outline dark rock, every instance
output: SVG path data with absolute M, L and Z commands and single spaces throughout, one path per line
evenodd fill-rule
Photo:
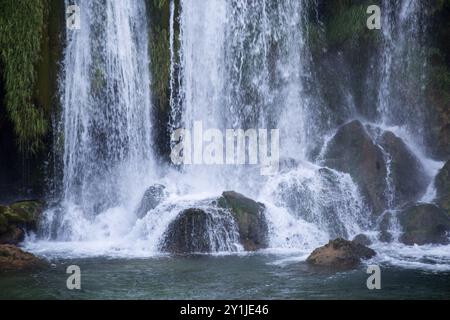
M 351 269 L 357 267 L 360 263 L 362 259 L 370 259 L 376 255 L 375 251 L 363 245 L 350 241 L 339 238 L 338 239 L 331 241 L 326 245 L 317 249 L 307 258 L 307 262 L 312 265 L 320 267 L 324 267 L 336 269 Z
M 450 161 L 447 161 L 443 168 L 439 172 L 435 179 L 435 184 L 437 196 L 437 201 L 440 207 L 447 211 L 448 214 L 450 214 Z
M 206 253 L 211 252 L 211 245 L 208 236 L 208 224 L 210 217 L 204 210 L 194 208 L 185 210 L 171 223 L 164 237 L 165 239 L 162 245 L 162 251 L 176 254 L 199 253 Z
M 373 142 L 370 136 L 360 121 L 353 121 L 343 126 L 342 126 L 328 144 L 325 152 L 323 158 L 324 165 L 342 172 L 350 174 L 375 214 L 378 215 L 382 213 L 386 207 L 386 194 L 385 196 L 387 170 L 382 150 Z
M 0 244 L 5 244 L 16 245 L 23 241 L 25 238 L 25 234 L 24 230 L 14 225 L 10 225 L 7 230 L 6 232 L 0 234 Z
M 137 217 L 140 218 L 144 217 L 149 211 L 157 207 L 167 196 L 166 187 L 162 185 L 157 184 L 152 186 L 151 186 L 146 190 L 138 208 L 136 212 Z
M 41 203 L 37 201 L 25 201 L 16 203 L 9 206 L 0 206 L 0 244 L 17 244 L 23 241 L 26 232 L 31 231 L 35 231 L 38 225 L 38 223 L 43 211 L 43 207 Z
M 399 220 L 404 232 L 400 238 L 400 241 L 408 245 L 441 244 L 445 244 L 449 243 L 448 234 L 450 230 L 450 218 L 445 211 L 434 205 L 430 204 L 419 204 L 402 210 L 399 214 Z
M 246 251 L 253 251 L 265 248 L 268 246 L 268 225 L 264 213 L 265 209 L 264 205 L 235 192 L 224 192 L 218 200 L 219 207 L 229 209 L 236 221 L 238 226 L 240 237 L 240 241 Z
M 33 255 L 24 251 L 17 247 L 12 245 L 0 245 L 0 270 L 19 270 L 37 267 L 43 266 L 44 262 Z
M 405 143 L 401 139 L 391 132 L 387 131 L 382 134 L 379 142 L 385 152 L 389 153 L 390 161 L 390 178 L 393 183 L 394 191 L 393 205 L 398 207 L 412 201 L 413 202 L 418 200 L 425 192 L 427 187 L 430 182 L 430 178 L 426 173 L 422 164 L 416 156 L 411 151 Z
M 362 234 L 359 234 L 353 238 L 352 242 L 365 246 L 368 246 L 372 244 L 372 242 L 366 235 Z

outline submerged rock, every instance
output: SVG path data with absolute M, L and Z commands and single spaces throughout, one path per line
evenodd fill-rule
M 24 201 L 22 202 L 15 203 L 9 206 L 0 206 L 0 244 L 17 244 L 23 241 L 26 232 L 36 230 L 38 223 L 43 211 L 43 204 L 37 201 Z
M 36 257 L 30 253 L 25 252 L 19 248 L 15 246 L 11 245 L 0 245 L 0 270 L 19 270 L 37 267 L 44 265 L 44 262 Z
M 356 267 L 361 263 L 362 259 L 370 259 L 376 255 L 375 251 L 361 244 L 339 238 L 331 241 L 328 244 L 313 251 L 313 253 L 307 258 L 307 262 L 313 266 L 333 268 L 334 269 L 351 269 Z
M 406 203 L 416 201 L 424 194 L 431 178 L 426 173 L 424 167 L 420 161 L 411 151 L 405 143 L 398 137 L 390 131 L 385 131 L 380 138 L 380 144 L 389 155 L 390 159 L 390 178 L 393 183 L 394 192 L 393 206 L 400 206 Z
M 358 234 L 353 238 L 352 242 L 358 244 L 365 246 L 368 246 L 372 244 L 372 241 L 364 234 Z
M 224 192 L 218 200 L 219 207 L 226 208 L 230 210 L 237 223 L 240 237 L 240 241 L 246 251 L 253 251 L 265 248 L 268 246 L 268 225 L 264 214 L 265 208 L 264 204 L 259 203 L 240 194 L 232 191 Z
M 436 194 L 437 198 L 437 202 L 441 208 L 444 208 L 450 216 L 450 159 L 439 172 L 435 179 Z
M 398 215 L 400 224 L 402 227 L 404 232 L 400 238 L 400 241 L 408 245 L 443 244 L 449 244 L 448 232 L 450 231 L 450 218 L 446 212 L 435 205 L 431 204 L 419 204 L 402 210 Z
M 361 192 L 376 215 L 380 214 L 384 211 L 386 204 L 386 198 L 385 194 L 387 170 L 382 150 L 376 145 L 360 121 L 353 121 L 340 128 L 328 144 L 323 157 L 325 166 L 350 174 L 352 178 L 358 186 Z
M 164 185 L 156 184 L 157 185 L 150 186 L 145 192 L 138 208 L 136 212 L 137 217 L 140 218 L 144 217 L 149 211 L 157 207 L 167 196 L 166 188 Z

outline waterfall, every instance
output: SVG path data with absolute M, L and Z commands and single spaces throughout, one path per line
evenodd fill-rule
M 383 1 L 382 42 L 379 65 L 381 69 L 378 102 L 378 110 L 382 124 L 404 126 L 410 131 L 414 132 L 414 136 L 421 137 L 424 129 L 423 116 L 424 95 L 426 76 L 426 59 L 423 47 L 425 26 L 423 14 L 423 1 L 415 0 L 387 1 Z
M 321 124 L 321 102 L 318 90 L 314 84 L 313 61 L 309 47 L 308 31 L 308 19 L 317 6 L 315 1 L 308 2 L 293 0 L 278 2 L 271 1 L 215 0 L 206 2 L 193 0 L 180 0 L 180 65 L 176 76 L 180 83 L 179 92 L 173 100 L 176 111 L 182 113 L 180 127 L 192 128 L 195 121 L 202 121 L 204 127 L 223 129 L 274 128 L 280 129 L 281 152 L 283 156 L 297 162 L 299 168 L 283 173 L 274 179 L 264 179 L 247 167 L 233 167 L 189 166 L 184 168 L 185 180 L 191 181 L 192 189 L 224 191 L 230 189 L 258 198 L 269 206 L 267 217 L 270 223 L 272 246 L 294 248 L 311 248 L 334 236 L 351 237 L 367 227 L 367 214 L 356 186 L 348 175 L 324 170 L 308 162 L 311 150 L 322 137 Z
M 64 139 L 63 190 L 62 213 L 49 219 L 57 238 L 79 240 L 90 236 L 85 229 L 100 214 L 111 208 L 123 205 L 131 198 L 145 175 L 152 171 L 151 110 L 150 82 L 146 10 L 144 1 L 117 1 L 113 0 L 99 1 L 78 0 L 74 3 L 80 7 L 81 17 L 81 29 L 67 31 L 66 45 L 64 61 L 64 73 L 61 79 L 62 129 L 60 133 Z

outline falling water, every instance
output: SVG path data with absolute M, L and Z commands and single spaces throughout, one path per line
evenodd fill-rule
M 195 121 L 202 121 L 205 128 L 279 128 L 281 133 L 281 152 L 283 157 L 297 163 L 297 168 L 279 175 L 274 179 L 263 179 L 254 171 L 244 168 L 185 167 L 186 175 L 195 185 L 214 190 L 232 189 L 261 200 L 269 206 L 266 214 L 270 224 L 272 242 L 271 247 L 311 248 L 334 236 L 351 237 L 366 227 L 367 215 L 358 190 L 350 176 L 315 166 L 307 162 L 309 153 L 320 136 L 320 99 L 314 85 L 313 64 L 308 41 L 308 17 L 316 5 L 315 1 L 244 1 L 240 0 L 222 1 L 216 0 L 212 1 L 182 0 L 180 22 L 180 65 L 178 77 L 181 85 L 175 104 L 176 110 L 182 113 L 181 125 L 191 129 Z M 214 176 L 214 185 L 212 188 L 210 178 Z
M 380 87 L 378 99 L 378 108 L 382 123 L 389 125 L 405 126 L 414 133 L 415 137 L 421 137 L 423 128 L 423 118 L 420 110 L 423 110 L 426 69 L 426 61 L 423 46 L 423 37 L 425 25 L 423 18 L 423 4 L 418 0 L 411 0 L 391 1 L 385 0 L 383 3 L 382 40 L 380 65 L 381 69 Z
M 94 1 L 80 0 L 75 2 L 81 9 L 81 29 L 67 31 L 67 42 L 64 61 L 64 75 L 61 80 L 63 117 L 61 134 L 64 138 L 64 160 L 63 207 L 60 214 L 48 216 L 57 238 L 70 239 L 82 239 L 90 236 L 84 228 L 100 214 L 113 207 L 122 205 L 132 196 L 130 191 L 136 189 L 145 174 L 152 171 L 150 82 L 147 33 L 141 30 L 147 30 L 147 19 L 144 1 Z

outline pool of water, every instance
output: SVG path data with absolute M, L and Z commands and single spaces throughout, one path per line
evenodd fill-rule
M 450 299 L 450 271 L 435 271 L 403 268 L 381 263 L 381 290 L 368 290 L 366 284 L 368 276 L 364 265 L 354 271 L 335 273 L 311 269 L 304 261 L 297 261 L 295 257 L 286 255 L 257 253 L 249 255 L 200 256 L 137 258 L 128 259 L 120 258 L 85 258 L 67 259 L 55 258 L 50 260 L 50 266 L 39 270 L 20 272 L 0 272 L 0 299 L 7 299 Z M 81 290 L 70 291 L 66 286 L 67 277 L 66 268 L 71 265 L 78 265 L 81 270 Z

